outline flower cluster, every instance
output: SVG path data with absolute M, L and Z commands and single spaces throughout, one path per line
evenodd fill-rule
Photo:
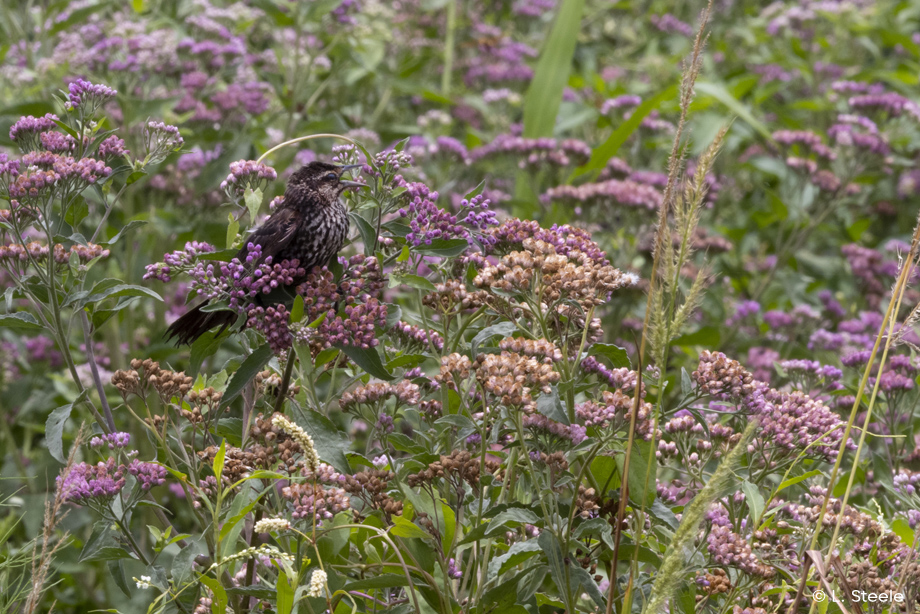
M 358 405 L 380 405 L 390 398 L 395 398 L 397 408 L 402 405 L 410 406 L 417 405 L 421 399 L 418 385 L 405 379 L 394 385 L 383 382 L 372 382 L 348 392 L 343 393 L 339 401 L 339 405 L 343 411 L 347 411 Z
M 487 160 L 494 157 L 511 155 L 517 159 L 519 168 L 561 167 L 582 165 L 588 160 L 591 154 L 591 148 L 582 141 L 574 139 L 565 139 L 543 138 L 533 139 L 504 134 L 496 137 L 491 143 L 473 149 L 470 153 L 470 158 L 472 162 Z
M 156 279 L 168 284 L 172 279 L 172 274 L 178 271 L 189 272 L 199 255 L 216 251 L 214 246 L 204 242 L 192 241 L 186 243 L 184 249 L 175 251 L 164 255 L 163 262 L 147 265 L 143 279 Z
M 460 210 L 456 215 L 438 207 L 435 203 L 439 193 L 431 191 L 424 183 L 408 183 L 406 188 L 408 204 L 399 210 L 400 217 L 409 218 L 410 231 L 406 237 L 407 241 L 417 247 L 431 245 L 433 240 L 462 239 L 471 239 L 471 232 L 483 231 L 497 223 L 495 215 L 489 208 L 490 201 L 480 194 L 469 200 L 463 199 L 460 204 Z
M 235 257 L 229 262 L 208 263 L 198 262 L 189 271 L 192 281 L 192 288 L 201 296 L 210 300 L 219 300 L 228 299 L 231 308 L 239 309 L 260 294 L 267 294 L 279 287 L 292 285 L 307 274 L 297 260 L 284 260 L 275 264 L 271 256 L 262 257 L 262 246 L 249 242 L 246 247 L 245 258 L 241 261 L 239 257 Z M 182 266 L 185 258 L 192 258 L 199 253 L 194 245 L 190 249 L 187 243 L 186 252 L 174 254 L 177 267 Z M 155 269 L 148 268 L 148 275 L 161 272 L 162 268 L 157 265 Z
M 90 441 L 90 446 L 94 448 L 100 448 L 105 445 L 107 445 L 109 449 L 123 448 L 127 446 L 130 442 L 131 437 L 129 433 L 125 432 L 115 432 L 109 434 L 93 437 Z
M 692 376 L 703 392 L 719 399 L 737 401 L 750 395 L 754 390 L 754 379 L 750 372 L 743 368 L 738 361 L 727 358 L 723 353 L 704 350 L 700 356 L 698 369 L 693 372 Z
M 106 461 L 93 465 L 85 463 L 76 464 L 63 474 L 57 477 L 56 482 L 63 501 L 80 505 L 105 504 L 120 492 L 125 485 L 125 473 L 126 469 L 124 465 L 117 465 L 114 458 L 110 458 Z
M 265 190 L 271 182 L 277 179 L 277 172 L 272 168 L 264 164 L 250 160 L 240 160 L 230 163 L 230 173 L 220 185 L 221 189 L 225 191 L 233 198 L 240 198 L 249 189 L 254 191 L 258 189 Z
M 65 104 L 67 111 L 78 111 L 85 117 L 91 117 L 99 107 L 117 95 L 117 91 L 104 85 L 91 83 L 82 79 L 77 79 L 69 84 Z
M 558 201 L 602 207 L 606 215 L 610 211 L 605 208 L 614 205 L 620 205 L 627 208 L 654 211 L 661 205 L 663 196 L 660 191 L 651 185 L 627 179 L 623 180 L 611 179 L 603 182 L 582 184 L 578 186 L 562 185 L 550 189 L 540 198 L 546 202 Z

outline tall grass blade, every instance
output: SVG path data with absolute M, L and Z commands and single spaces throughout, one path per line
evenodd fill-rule
M 557 115 L 562 99 L 564 88 L 568 82 L 585 4 L 585 0 L 565 0 L 560 7 L 551 31 L 544 45 L 532 80 L 525 97 L 524 106 L 524 137 L 531 138 L 548 137 L 553 135 Z

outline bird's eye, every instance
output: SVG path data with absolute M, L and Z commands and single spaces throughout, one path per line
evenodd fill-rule
M 333 172 L 329 172 L 331 173 L 327 173 L 324 177 L 324 180 L 329 181 L 334 181 L 338 179 L 338 175 Z

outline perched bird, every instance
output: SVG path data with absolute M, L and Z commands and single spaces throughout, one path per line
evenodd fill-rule
M 261 247 L 261 260 L 252 264 L 257 265 L 270 256 L 273 262 L 297 259 L 307 276 L 315 266 L 324 266 L 342 247 L 348 234 L 349 222 L 346 209 L 340 198 L 347 188 L 366 187 L 363 183 L 342 179 L 344 172 L 362 165 L 336 165 L 315 161 L 304 166 L 293 174 L 286 187 L 283 204 L 245 241 Z M 231 311 L 202 311 L 210 303 L 206 302 L 195 307 L 175 321 L 166 331 L 167 339 L 177 339 L 178 344 L 190 344 L 207 331 L 217 326 L 222 330 L 232 325 L 239 315 Z M 262 305 L 278 302 L 283 298 L 270 295 L 266 298 L 260 295 L 256 297 Z M 249 250 L 245 245 L 236 256 L 244 263 Z M 293 287 L 303 282 L 305 278 L 294 279 Z

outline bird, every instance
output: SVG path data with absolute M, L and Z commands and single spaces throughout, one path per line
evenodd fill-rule
M 253 231 L 235 257 L 245 263 L 249 251 L 248 244 L 261 246 L 261 260 L 253 263 L 253 268 L 270 256 L 274 262 L 297 259 L 305 274 L 302 278 L 294 279 L 293 288 L 302 283 L 316 266 L 325 266 L 343 247 L 349 230 L 349 220 L 346 208 L 340 197 L 349 188 L 368 187 L 363 183 L 342 178 L 347 171 L 363 166 L 359 164 L 336 165 L 314 160 L 294 172 L 286 185 L 283 202 L 260 227 Z M 238 315 L 232 311 L 206 311 L 202 309 L 211 303 L 206 301 L 193 308 L 170 325 L 165 334 L 168 340 L 176 339 L 178 345 L 191 344 L 205 333 L 219 325 L 221 332 L 236 322 Z M 261 295 L 257 297 L 263 303 L 284 300 L 273 293 L 266 298 Z

